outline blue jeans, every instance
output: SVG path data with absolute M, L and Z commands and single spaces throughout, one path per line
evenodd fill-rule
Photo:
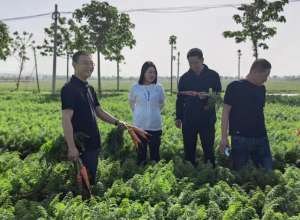
M 240 169 L 248 163 L 249 159 L 251 159 L 255 165 L 255 166 L 264 168 L 267 170 L 271 171 L 272 169 L 272 158 L 269 144 L 268 137 L 253 138 L 238 136 L 233 136 L 231 137 L 231 141 L 232 149 L 231 158 L 233 162 L 233 167 L 236 171 Z

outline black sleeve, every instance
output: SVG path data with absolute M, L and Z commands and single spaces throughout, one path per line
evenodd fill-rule
M 266 88 L 267 87 L 263 86 L 263 106 L 265 106 L 266 98 Z
M 61 91 L 61 96 L 62 110 L 68 109 L 72 109 L 74 110 L 75 103 L 74 92 L 73 90 L 72 92 L 72 88 L 68 86 L 64 86 Z
M 177 94 L 176 105 L 176 120 L 179 120 L 177 119 L 183 120 L 183 116 L 184 100 L 184 96 Z M 178 92 L 180 91 L 184 91 L 183 81 L 182 77 L 181 77 L 178 84 Z
M 233 106 L 235 102 L 235 94 L 234 87 L 235 87 L 233 83 L 232 83 L 228 85 L 226 91 L 225 90 L 224 100 L 224 104 L 229 104 L 227 105 Z
M 100 106 L 100 104 L 98 100 L 97 95 L 93 87 L 91 85 L 90 87 L 93 97 L 95 105 L 95 107 Z
M 220 93 L 221 93 L 222 89 L 222 87 L 220 77 L 218 73 L 216 73 L 216 81 L 215 86 L 213 90 L 215 91 L 213 92 Z

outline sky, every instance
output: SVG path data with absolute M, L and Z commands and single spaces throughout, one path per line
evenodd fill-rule
M 127 77 L 132 76 L 139 76 L 141 67 L 144 62 L 150 60 L 156 64 L 159 76 L 170 76 L 170 47 L 168 40 L 170 35 L 177 35 L 176 55 L 180 50 L 180 75 L 188 70 L 186 55 L 190 48 L 197 47 L 203 50 L 205 62 L 209 67 L 215 70 L 222 76 L 237 76 L 237 50 L 241 49 L 242 53 L 241 60 L 241 76 L 246 75 L 253 60 L 251 42 L 236 44 L 234 39 L 225 39 L 222 35 L 223 31 L 240 29 L 231 18 L 238 10 L 234 8 L 221 8 L 189 13 L 159 14 L 140 12 L 129 13 L 131 20 L 135 25 L 133 32 L 137 44 L 132 50 L 124 49 L 125 63 L 121 63 L 121 76 Z M 300 30 L 299 26 L 300 16 L 300 2 L 294 2 L 286 6 L 283 15 L 286 15 L 287 22 L 283 24 L 276 24 L 278 34 L 268 42 L 270 49 L 264 51 L 260 50 L 260 57 L 268 59 L 272 64 L 272 74 L 280 76 L 300 75 Z M 54 4 L 58 4 L 58 11 L 72 11 L 90 1 L 87 0 L 0 0 L 0 19 L 45 13 L 54 11 Z M 115 6 L 121 11 L 130 9 L 187 6 L 207 6 L 225 4 L 249 3 L 249 0 L 130 0 L 108 0 L 109 4 Z M 10 32 L 25 30 L 34 34 L 34 39 L 37 43 L 41 43 L 45 37 L 44 28 L 50 26 L 52 21 L 50 16 L 32 19 L 6 22 Z M 5 61 L 0 61 L 0 74 L 8 73 L 13 74 L 18 73 L 18 63 L 14 57 L 10 57 Z M 43 57 L 39 55 L 37 58 L 38 62 L 38 69 L 40 74 L 52 74 L 52 57 Z M 101 60 L 102 76 L 116 76 L 116 62 Z M 25 65 L 24 76 L 31 75 L 33 71 L 33 56 L 32 51 L 27 51 L 31 60 Z M 57 71 L 58 75 L 66 75 L 66 58 L 58 58 L 58 64 Z M 177 64 L 175 63 L 173 72 L 177 73 Z M 96 71 L 92 74 L 96 77 Z

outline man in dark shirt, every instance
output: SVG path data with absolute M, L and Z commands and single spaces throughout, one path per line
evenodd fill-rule
M 231 137 L 233 168 L 237 170 L 241 169 L 248 161 L 251 158 L 254 163 L 257 167 L 262 167 L 268 170 L 272 170 L 272 159 L 265 125 L 264 112 L 266 90 L 264 84 L 266 82 L 271 70 L 271 65 L 266 59 L 257 59 L 252 65 L 249 73 L 245 79 L 232 82 L 227 87 L 224 98 L 224 106 L 222 116 L 222 136 L 220 146 L 222 152 L 228 145 L 228 126 L 229 128 L 229 134 Z
M 100 105 L 93 87 L 88 84 L 87 80 L 91 75 L 94 68 L 94 64 L 89 53 L 78 51 L 73 56 L 73 66 L 76 74 L 72 76 L 71 80 L 64 85 L 61 91 L 62 111 L 62 123 L 65 137 L 68 147 L 68 158 L 73 161 L 76 161 L 80 157 L 83 163 L 87 168 L 91 178 L 91 184 L 95 184 L 99 152 L 101 143 L 100 139 L 100 135 L 97 123 L 97 117 L 108 123 L 124 128 L 124 124 L 103 110 Z M 74 136 L 80 133 L 85 135 L 83 142 L 86 151 L 80 152 L 75 144 Z
M 218 73 L 210 69 L 204 64 L 203 65 L 204 60 L 202 51 L 197 48 L 193 48 L 188 52 L 187 57 L 190 67 L 189 71 L 182 75 L 180 78 L 178 86 L 178 94 L 176 102 L 176 124 L 177 128 L 182 128 L 184 147 L 185 159 L 189 161 L 194 165 L 196 165 L 196 159 L 195 152 L 196 154 L 197 135 L 200 135 L 201 144 L 203 149 L 205 162 L 210 161 L 215 167 L 214 147 L 216 114 L 215 107 L 208 104 L 208 93 L 210 89 L 217 93 L 221 93 L 221 85 L 220 78 Z M 195 96 L 189 96 L 179 94 L 184 91 L 191 91 L 198 92 L 199 95 Z

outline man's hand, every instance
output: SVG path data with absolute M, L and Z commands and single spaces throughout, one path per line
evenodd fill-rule
M 223 153 L 224 154 L 225 153 L 225 149 L 227 145 L 228 147 L 229 143 L 227 136 L 226 138 L 222 138 L 220 142 L 219 148 L 222 154 Z
M 183 128 L 182 127 L 182 123 L 180 119 L 177 119 L 175 122 L 176 127 L 179 129 Z
M 198 95 L 199 98 L 201 99 L 205 99 L 210 95 L 206 92 L 199 92 Z
M 77 161 L 79 158 L 79 152 L 77 148 L 75 147 L 69 147 L 68 150 L 68 156 L 69 160 L 73 161 Z
M 119 121 L 117 123 L 118 130 L 119 129 L 125 130 L 126 129 L 126 125 L 125 122 Z

